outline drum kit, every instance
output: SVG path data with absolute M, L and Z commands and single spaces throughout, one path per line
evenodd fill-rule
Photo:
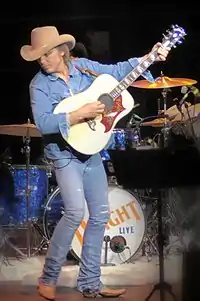
M 101 156 L 108 175 L 109 183 L 109 200 L 111 211 L 111 216 L 105 231 L 105 243 L 102 250 L 102 264 L 105 263 L 117 265 L 128 262 L 137 257 L 140 251 L 149 258 L 154 254 L 158 253 L 156 239 L 156 235 L 154 199 L 150 190 L 146 191 L 129 191 L 124 189 L 117 184 L 109 154 L 109 149 L 126 149 L 127 147 L 139 149 L 160 147 L 152 138 L 141 139 L 140 131 L 141 127 L 148 126 L 158 128 L 163 132 L 164 140 L 166 143 L 169 127 L 176 123 L 184 123 L 188 118 L 192 118 L 200 112 L 199 105 L 195 107 L 189 104 L 184 100 L 182 106 L 182 110 L 176 105 L 167 109 L 167 96 L 171 87 L 190 87 L 198 82 L 191 79 L 171 78 L 162 76 L 153 83 L 143 80 L 137 81 L 131 85 L 136 88 L 149 89 L 162 89 L 162 93 L 164 104 L 164 108 L 153 121 L 145 121 L 149 118 L 142 118 L 135 114 L 131 125 L 127 129 L 117 128 L 113 130 L 112 142 L 109 147 L 101 152 Z M 35 126 L 28 121 L 26 124 L 4 125 L 0 125 L 0 135 L 6 135 L 22 137 L 24 146 L 23 151 L 25 158 L 25 164 L 21 165 L 4 163 L 8 168 L 13 180 L 14 192 L 13 196 L 8 197 L 0 191 L 0 226 L 12 227 L 17 228 L 25 225 L 27 232 L 27 247 L 24 256 L 30 257 L 41 251 L 47 247 L 55 226 L 62 216 L 64 209 L 59 189 L 55 184 L 53 188 L 49 184 L 49 180 L 53 172 L 52 164 L 48 162 L 41 165 L 32 165 L 30 162 L 30 154 L 31 150 L 30 143 L 32 137 L 40 139 L 42 136 Z M 84 231 L 88 217 L 88 211 L 86 210 L 84 219 L 77 231 L 72 242 L 71 253 L 78 261 L 80 258 Z M 119 237 L 123 237 L 125 242 L 121 252 L 113 251 L 113 248 L 107 248 L 106 240 L 109 241 L 111 247 L 111 239 Z M 31 244 L 33 227 L 40 237 L 38 246 L 32 249 Z M 165 224 L 174 223 L 172 213 L 170 221 L 166 219 Z

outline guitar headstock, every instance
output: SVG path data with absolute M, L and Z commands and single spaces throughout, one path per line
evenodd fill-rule
M 183 40 L 186 35 L 186 34 L 185 30 L 177 25 L 172 25 L 170 30 L 166 30 L 167 34 L 163 34 L 163 36 L 162 45 L 166 47 L 173 48 L 171 47 L 176 48 L 176 44 L 181 44 L 182 42 L 182 38 Z

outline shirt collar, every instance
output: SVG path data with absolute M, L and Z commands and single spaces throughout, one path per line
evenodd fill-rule
M 69 71 L 69 77 L 73 77 L 77 75 L 79 72 L 77 68 L 76 68 L 72 62 L 73 61 L 69 61 L 68 63 Z M 47 76 L 48 76 L 49 79 L 53 81 L 55 81 L 59 78 L 58 77 L 55 73 L 49 74 L 42 69 L 41 68 L 41 72 Z

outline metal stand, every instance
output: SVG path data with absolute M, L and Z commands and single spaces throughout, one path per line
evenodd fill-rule
M 23 259 L 25 258 L 25 254 L 11 242 L 8 236 L 3 230 L 0 225 L 0 260 L 2 256 L 3 258 L 3 262 L 5 257 L 6 259 L 7 248 L 9 248 L 15 251 L 15 254 L 17 258 Z M 7 259 L 6 260 L 7 262 Z
M 153 289 L 146 299 L 145 300 L 145 301 L 149 300 L 156 290 L 160 290 L 160 301 L 165 301 L 165 291 L 169 293 L 173 298 L 174 301 L 177 300 L 175 295 L 172 291 L 172 286 L 166 282 L 165 283 L 164 276 L 164 238 L 162 221 L 163 217 L 163 208 L 162 206 L 163 198 L 162 196 L 163 192 L 162 190 L 158 190 L 157 209 L 158 232 L 158 243 L 159 263 L 159 283 L 155 285 Z M 166 145 L 167 139 L 166 133 L 164 128 L 163 135 L 164 145 Z
M 116 265 L 112 263 L 108 263 L 107 261 L 108 249 L 108 244 L 110 241 L 110 236 L 106 235 L 104 238 L 105 246 L 105 250 L 104 263 L 100 265 L 103 266 L 114 266 Z
M 47 237 L 45 236 L 44 232 L 36 222 L 31 222 L 31 225 L 37 232 L 41 237 L 41 241 L 37 247 L 36 246 L 36 251 L 31 253 L 31 256 L 33 256 L 43 249 L 45 245 L 47 246 L 49 245 L 49 241 Z
M 31 227 L 32 227 L 30 219 L 30 192 L 31 194 L 30 187 L 30 148 L 30 138 L 28 135 L 25 137 L 23 137 L 24 147 L 24 151 L 26 158 L 26 197 L 27 220 L 26 218 L 27 224 L 27 257 L 31 258 Z
M 159 261 L 159 274 L 160 280 L 158 284 L 156 284 L 151 292 L 145 300 L 148 301 L 157 289 L 158 290 L 160 291 L 160 301 L 164 301 L 169 299 L 167 298 L 166 300 L 165 297 L 165 292 L 167 292 L 172 296 L 173 300 L 177 300 L 176 296 L 175 295 L 172 291 L 172 287 L 169 283 L 165 282 L 164 277 L 164 251 L 163 253 L 164 245 L 164 239 L 162 221 L 162 204 L 163 200 L 162 195 L 162 191 L 158 191 L 157 209 L 158 227 L 158 241 Z
M 48 239 L 45 236 L 39 225 L 35 222 L 30 219 L 30 207 L 31 197 L 30 176 L 30 150 L 31 152 L 30 144 L 31 140 L 30 136 L 29 129 L 27 129 L 26 136 L 23 137 L 23 141 L 24 145 L 22 152 L 25 154 L 26 158 L 26 208 L 27 216 L 26 220 L 27 228 L 27 234 L 26 238 L 27 242 L 27 257 L 29 257 L 29 258 L 34 255 L 40 250 L 41 250 L 44 245 L 49 243 Z M 40 236 L 42 240 L 34 252 L 32 253 L 31 243 L 32 233 L 32 229 L 36 230 Z M 28 120 L 29 125 L 30 124 L 30 120 Z
M 163 146 L 166 147 L 167 145 L 168 138 L 169 132 L 169 126 L 166 113 L 167 109 L 167 96 L 168 94 L 171 90 L 169 88 L 166 88 L 162 90 L 163 101 L 164 105 L 164 126 L 162 130 L 163 136 Z

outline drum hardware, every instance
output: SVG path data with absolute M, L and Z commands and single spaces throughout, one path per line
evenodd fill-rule
M 24 148 L 22 149 L 22 153 L 25 153 L 26 163 L 26 195 L 27 217 L 26 224 L 27 222 L 27 256 L 30 257 L 31 257 L 31 230 L 30 211 L 30 192 L 31 194 L 30 187 L 30 178 L 29 180 L 30 174 L 29 176 L 30 168 L 30 136 L 24 136 L 23 138 Z
M 108 245 L 111 241 L 110 237 L 111 236 L 107 235 L 105 237 L 104 235 L 105 248 L 104 261 L 105 262 L 100 265 L 103 266 L 114 266 L 116 265 L 112 263 L 108 263 Z
M 27 257 L 31 257 L 31 233 L 33 228 L 39 233 L 42 238 L 41 244 L 40 244 L 38 249 L 34 254 L 40 249 L 40 246 L 44 244 L 44 236 L 41 232 L 39 227 L 35 221 L 33 221 L 30 215 L 31 190 L 30 179 L 30 173 L 32 169 L 30 165 L 30 154 L 31 150 L 30 145 L 31 137 L 42 137 L 41 133 L 39 132 L 34 124 L 31 124 L 29 119 L 28 118 L 28 122 L 24 124 L 6 125 L 1 125 L 0 128 L 0 134 L 6 135 L 19 136 L 23 138 L 23 143 L 24 145 L 21 151 L 25 156 L 26 161 L 25 168 L 26 174 L 25 172 L 26 182 L 25 186 L 26 206 L 26 221 L 20 218 L 20 222 L 25 223 L 27 227 L 26 236 L 27 253 Z M 18 192 L 21 195 L 23 195 L 24 191 Z M 11 169 L 16 169 L 11 166 Z M 45 187 L 44 183 L 43 184 Z M 22 207 L 21 210 L 22 212 Z
M 184 87 L 191 86 L 192 86 L 197 83 L 197 81 L 192 79 L 184 78 L 171 78 L 164 76 L 163 72 L 161 72 L 161 76 L 157 78 L 154 82 L 150 82 L 146 80 L 135 81 L 132 85 L 133 87 L 149 89 L 162 89 L 162 92 L 161 92 L 164 104 L 164 109 L 163 111 L 164 115 L 164 119 L 161 124 L 161 122 L 157 119 L 152 122 L 143 122 L 142 121 L 141 126 L 155 126 L 162 127 L 162 135 L 164 146 L 165 148 L 167 145 L 167 141 L 169 133 L 170 127 L 170 125 L 173 121 L 173 117 L 172 120 L 168 120 L 167 115 L 167 98 L 169 91 L 170 93 L 170 88 L 184 86 Z M 160 97 L 158 100 L 158 112 L 160 112 Z M 187 98 L 186 94 L 182 99 L 183 101 L 187 99 Z M 198 90 L 198 89 L 194 88 L 196 95 Z M 182 115 L 182 113 L 178 105 L 178 109 Z M 179 122 L 182 122 L 182 118 L 180 118 Z
M 0 225 L 0 261 L 4 263 L 8 263 L 7 252 L 8 249 L 13 250 L 17 259 L 25 259 L 26 256 L 25 255 L 21 250 L 12 243 L 9 236 L 4 232 L 2 227 Z
M 38 224 L 38 223 L 33 221 L 32 223 L 32 227 L 34 228 L 41 238 L 41 240 L 35 251 L 35 252 L 30 253 L 32 254 L 30 255 L 33 256 L 46 247 L 47 248 L 49 244 L 49 240 L 48 239 L 45 235 L 43 230 Z

